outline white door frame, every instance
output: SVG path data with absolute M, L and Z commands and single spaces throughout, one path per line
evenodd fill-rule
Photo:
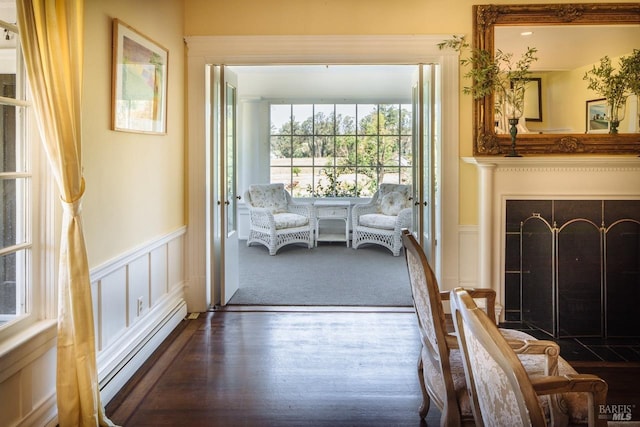
M 442 67 L 442 146 L 439 152 L 441 169 L 439 176 L 440 194 L 446 195 L 441 201 L 439 214 L 442 220 L 436 270 L 442 289 L 451 289 L 459 283 L 458 221 L 459 117 L 458 99 L 459 95 L 458 53 L 438 50 L 437 44 L 451 36 L 412 35 L 402 36 L 360 36 L 196 36 L 184 37 L 187 44 L 187 92 L 188 166 L 187 188 L 188 228 L 186 237 L 185 258 L 186 279 L 185 296 L 189 311 L 205 311 L 209 305 L 206 278 L 206 216 L 205 205 L 207 190 L 205 160 L 205 122 L 206 118 L 205 87 L 206 82 L 205 69 L 207 64 L 251 65 L 302 64 L 402 64 L 439 63 Z

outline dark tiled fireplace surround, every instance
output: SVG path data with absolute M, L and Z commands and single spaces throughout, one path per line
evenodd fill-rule
M 507 324 L 515 324 L 540 338 L 555 339 L 563 346 L 563 354 L 574 355 L 578 360 L 640 361 L 640 318 L 637 314 L 637 308 L 640 304 L 640 200 L 506 200 L 505 248 L 505 319 Z
M 583 155 L 549 156 L 540 155 L 517 158 L 507 158 L 495 156 L 462 158 L 465 162 L 477 166 L 479 182 L 478 269 L 477 286 L 495 289 L 499 297 L 503 326 L 522 329 L 541 339 L 552 339 L 560 343 L 562 356 L 571 361 L 619 361 L 640 362 L 640 309 L 640 242 L 640 156 L 595 156 Z

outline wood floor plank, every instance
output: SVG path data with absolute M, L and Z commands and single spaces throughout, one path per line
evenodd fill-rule
M 197 329 L 163 369 L 161 377 L 151 383 L 151 389 L 144 392 L 139 388 L 130 395 L 145 393 L 134 400 L 138 407 L 125 411 L 108 407 L 107 412 L 114 422 L 134 426 L 188 425 L 251 426 L 421 426 L 417 410 L 421 399 L 416 369 L 420 343 L 413 313 L 336 312 L 218 312 L 187 321 L 198 324 Z M 439 423 L 439 413 L 433 409 L 430 423 Z
M 284 426 L 348 426 L 359 427 L 422 426 L 418 413 L 421 398 L 416 369 L 420 345 L 415 314 L 409 311 L 313 310 L 252 310 L 244 309 L 201 314 L 197 320 L 186 320 L 182 331 L 171 336 L 133 382 L 119 393 L 106 408 L 107 414 L 115 423 L 127 426 Z M 640 370 L 637 366 L 604 364 L 578 367 L 578 372 L 599 374 L 609 382 L 609 403 L 631 404 L 640 409 Z M 430 425 L 439 425 L 440 412 L 432 405 L 426 421 Z M 640 419 L 640 410 L 633 419 Z

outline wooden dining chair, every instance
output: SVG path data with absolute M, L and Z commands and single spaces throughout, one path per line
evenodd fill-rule
M 582 374 L 571 374 L 560 376 L 529 376 L 517 355 L 493 322 L 477 305 L 469 293 L 460 287 L 451 292 L 453 322 L 461 352 L 467 387 L 469 394 L 476 426 L 547 426 L 547 420 L 539 399 L 540 396 L 563 393 L 587 393 L 589 405 L 588 410 L 589 426 L 607 426 L 607 420 L 599 417 L 599 406 L 606 404 L 607 385 L 605 381 L 594 375 Z
M 424 251 L 410 231 L 404 229 L 402 236 L 414 305 L 421 337 L 422 347 L 418 362 L 418 373 L 423 399 L 419 412 L 421 418 L 425 418 L 433 401 L 441 413 L 441 426 L 474 425 L 474 419 L 467 391 L 462 360 L 456 336 L 447 329 L 443 302 L 450 299 L 450 292 L 440 290 L 435 276 L 428 262 Z M 541 345 L 537 339 L 523 332 L 510 329 L 500 329 L 501 333 L 518 354 L 528 373 L 531 377 L 561 374 L 575 374 L 576 372 L 559 354 L 559 347 L 554 343 Z M 567 400 L 563 395 L 556 395 L 540 398 L 547 418 L 552 419 L 555 426 L 586 423 L 587 416 L 586 405 L 587 396 L 578 394 L 570 396 Z M 467 289 L 474 298 L 484 299 L 488 316 L 495 325 L 495 292 L 490 289 Z

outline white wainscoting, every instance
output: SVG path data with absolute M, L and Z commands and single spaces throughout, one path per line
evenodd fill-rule
M 17 336 L 10 339 L 11 350 L 0 354 L 0 426 L 39 426 L 54 425 L 57 411 L 55 398 L 56 338 L 56 321 L 42 321 L 35 324 Z
M 98 373 L 103 404 L 109 402 L 176 326 L 183 320 L 187 313 L 184 297 L 184 238 L 186 226 L 176 231 L 144 245 L 92 270 L 91 277 L 95 319 Z
M 478 287 L 478 225 L 461 225 L 459 228 L 459 264 L 458 280 L 459 286 L 466 287 Z
M 92 270 L 91 277 L 96 331 L 97 361 L 102 403 L 107 404 L 151 354 L 187 314 L 186 304 L 184 298 L 184 240 L 186 226 L 146 244 Z M 56 393 L 56 320 L 40 321 L 12 341 L 11 350 L 0 355 L 0 426 L 55 426 L 57 422 Z M 138 298 L 142 303 L 138 311 Z

